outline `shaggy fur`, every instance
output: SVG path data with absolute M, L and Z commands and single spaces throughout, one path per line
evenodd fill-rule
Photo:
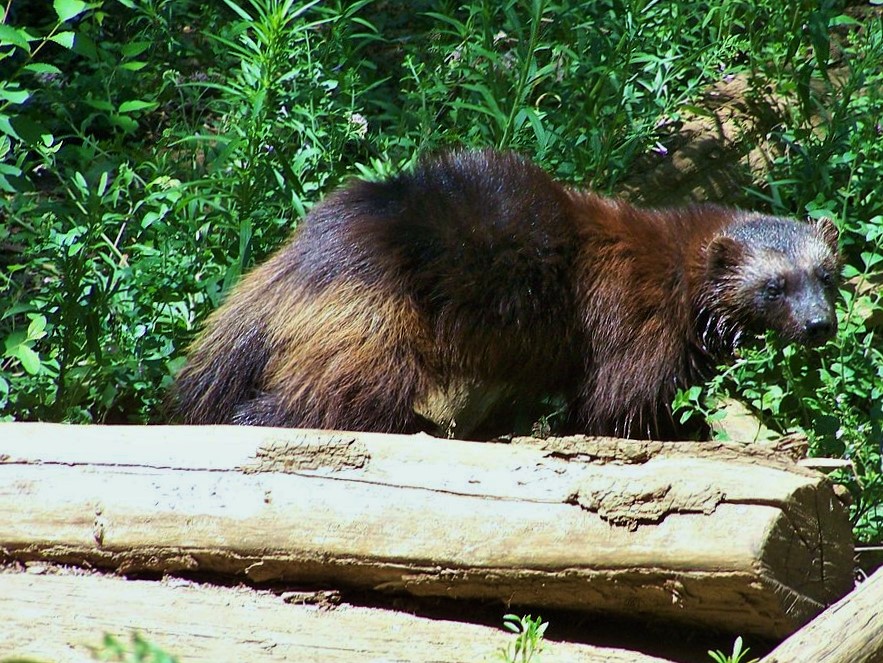
M 748 337 L 772 328 L 789 340 L 815 345 L 830 338 L 836 326 L 833 299 L 838 271 L 837 232 L 830 220 L 809 224 L 709 205 L 650 211 L 561 185 L 529 161 L 511 153 L 454 151 L 421 161 L 414 171 L 382 182 L 354 181 L 318 204 L 280 251 L 244 278 L 194 344 L 169 400 L 172 416 L 183 423 L 227 423 L 404 432 L 427 430 L 464 436 L 486 436 L 510 430 L 515 412 L 535 412 L 543 398 L 555 395 L 568 404 L 568 431 L 642 438 L 669 439 L 692 435 L 672 417 L 670 405 L 677 390 L 702 381 Z

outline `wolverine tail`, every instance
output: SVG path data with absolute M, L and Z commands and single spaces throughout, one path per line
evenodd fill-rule
M 423 390 L 426 350 L 428 343 L 425 322 L 408 297 L 377 285 L 337 282 L 320 289 L 296 289 L 286 294 L 286 306 L 274 310 L 268 322 L 266 340 L 272 351 L 262 377 L 262 394 L 240 408 L 237 423 L 394 432 L 414 432 L 426 426 L 413 409 L 415 396 Z
M 290 274 L 280 274 L 271 263 L 256 270 L 233 292 L 227 303 L 209 318 L 204 333 L 195 341 L 167 401 L 166 409 L 172 420 L 184 424 L 236 424 L 395 432 L 414 432 L 427 428 L 427 422 L 414 412 L 414 399 L 425 390 L 429 341 L 426 321 L 408 296 L 387 285 L 337 281 L 324 285 L 304 284 Z
M 255 316 L 248 303 L 239 299 L 220 309 L 209 318 L 206 329 L 191 346 L 187 362 L 177 378 L 166 400 L 165 411 L 171 421 L 183 424 L 221 424 L 234 423 L 237 409 L 241 403 L 251 398 L 269 357 L 264 326 Z

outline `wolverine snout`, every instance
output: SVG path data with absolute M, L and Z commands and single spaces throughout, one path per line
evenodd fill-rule
M 811 318 L 805 321 L 803 331 L 807 345 L 819 345 L 827 341 L 834 336 L 836 329 L 836 324 L 833 317 L 825 315 Z

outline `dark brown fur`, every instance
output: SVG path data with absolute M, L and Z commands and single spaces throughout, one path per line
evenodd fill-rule
M 687 435 L 671 415 L 670 405 L 677 390 L 702 381 L 746 337 L 772 327 L 790 340 L 816 344 L 830 337 L 835 327 L 832 299 L 838 267 L 837 233 L 830 221 L 812 225 L 707 205 L 665 210 L 646 210 L 562 186 L 524 158 L 511 154 L 457 151 L 421 161 L 413 172 L 380 183 L 354 182 L 332 194 L 307 217 L 286 246 L 243 279 L 197 340 L 169 400 L 173 416 L 183 423 L 229 423 L 404 432 L 443 430 L 461 436 L 506 432 L 496 426 L 517 411 L 532 411 L 543 396 L 560 396 L 569 405 L 569 431 L 667 439 Z

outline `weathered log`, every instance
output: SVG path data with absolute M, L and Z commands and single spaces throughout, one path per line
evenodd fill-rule
M 134 581 L 116 577 L 40 575 L 0 572 L 0 660 L 16 657 L 71 663 L 95 662 L 87 646 L 98 646 L 106 632 L 127 643 L 133 629 L 153 644 L 189 663 L 304 661 L 347 663 L 370 661 L 453 662 L 497 660 L 496 653 L 513 639 L 510 633 L 492 627 L 416 616 L 407 613 L 347 605 L 330 606 L 287 603 L 285 595 L 179 582 Z M 662 659 L 620 649 L 546 641 L 543 645 L 543 660 L 579 663 L 667 663 Z
M 243 576 L 254 582 L 274 581 L 389 590 L 419 596 L 494 599 L 513 605 L 596 611 L 633 617 L 645 615 L 772 637 L 788 635 L 851 588 L 853 548 L 847 514 L 825 477 L 796 465 L 790 458 L 756 445 L 645 442 L 576 437 L 503 444 L 459 442 L 426 437 L 235 427 L 74 427 L 34 424 L 0 424 L 0 559 L 50 561 L 115 569 L 128 574 L 207 572 Z
M 815 618 L 812 622 L 788 638 L 766 657 L 762 659 L 762 663 L 872 663 L 883 662 L 883 569 L 880 569 L 849 594 Z

